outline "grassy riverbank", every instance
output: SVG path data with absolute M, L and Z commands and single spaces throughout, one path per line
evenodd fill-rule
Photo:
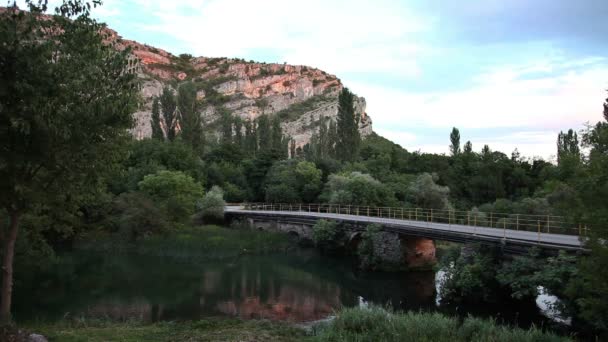
M 311 333 L 285 323 L 263 321 L 247 321 L 225 318 L 210 319 L 191 322 L 165 322 L 150 324 L 131 322 L 114 323 L 106 321 L 73 320 L 50 324 L 32 324 L 27 326 L 27 330 L 43 334 L 51 341 L 65 341 L 69 342 L 84 341 L 231 341 L 305 341 L 313 342 L 392 341 L 447 341 L 451 342 L 480 341 L 515 341 L 522 342 L 531 341 L 564 342 L 572 339 L 544 332 L 539 329 L 533 328 L 526 330 L 499 325 L 490 320 L 468 318 L 463 321 L 436 313 L 392 313 L 380 308 L 358 309 L 345 309 L 339 312 L 334 321 L 314 327 Z
M 282 342 L 299 341 L 305 338 L 305 334 L 303 330 L 284 324 L 265 321 L 245 321 L 233 319 L 210 319 L 191 322 L 164 322 L 152 324 L 147 324 L 135 322 L 121 323 L 116 323 L 101 321 L 69 321 L 52 324 L 36 324 L 28 326 L 27 330 L 34 331 L 47 337 L 50 342 L 56 341 L 75 342 L 99 342 L 114 341 L 129 342 L 192 341 L 277 341 Z

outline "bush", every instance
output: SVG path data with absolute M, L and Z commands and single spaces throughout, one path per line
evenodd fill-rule
M 337 226 L 337 222 L 333 221 L 323 220 L 319 220 L 313 227 L 313 240 L 317 246 L 326 245 L 335 242 L 338 232 Z
M 358 247 L 357 252 L 360 259 L 361 264 L 361 268 L 365 269 L 369 269 L 373 268 L 377 262 L 376 257 L 374 254 L 374 241 L 377 235 L 381 230 L 382 227 L 378 224 L 371 224 L 367 226 L 366 231 L 362 234 L 362 238 L 361 242 Z
M 527 330 L 498 325 L 493 321 L 468 317 L 460 324 L 457 318 L 447 317 L 438 313 L 396 313 L 377 307 L 359 308 L 345 309 L 339 312 L 336 318 L 317 332 L 312 340 L 337 342 L 344 341 L 429 341 L 447 341 L 451 342 L 480 341 L 569 341 L 569 339 L 546 333 L 534 327 Z
M 207 192 L 199 204 L 199 210 L 204 218 L 223 219 L 224 215 L 224 209 L 226 204 L 223 198 L 223 192 L 221 188 L 217 186 L 213 186 L 209 192 Z
M 157 206 L 149 197 L 139 192 L 123 193 L 115 199 L 113 203 L 113 212 L 111 216 L 111 223 L 116 231 L 123 235 L 125 241 L 134 241 L 142 237 L 163 232 L 168 227 L 166 213 Z
M 429 209 L 442 209 L 440 210 L 451 209 L 448 201 L 449 193 L 449 188 L 445 186 L 436 185 L 437 176 L 427 173 L 423 173 L 416 178 L 410 185 L 407 192 L 411 203 L 413 203 L 418 207 Z
M 196 203 L 202 197 L 204 193 L 202 185 L 189 176 L 179 171 L 160 171 L 154 174 L 145 176 L 143 180 L 139 183 L 140 190 L 162 206 L 170 219 L 176 222 L 182 222 L 189 218 L 194 212 Z
M 330 175 L 328 182 L 327 182 L 321 198 L 329 203 L 342 204 L 348 204 L 366 206 L 391 206 L 396 204 L 396 200 L 393 194 L 388 187 L 369 175 L 358 172 L 350 172 Z

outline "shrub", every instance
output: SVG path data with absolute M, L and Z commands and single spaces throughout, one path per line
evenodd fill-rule
M 374 241 L 377 235 L 381 230 L 381 226 L 377 224 L 371 224 L 367 226 L 366 231 L 362 234 L 362 238 L 361 242 L 358 247 L 357 252 L 360 259 L 361 268 L 365 269 L 369 269 L 374 267 L 377 262 L 377 258 L 374 254 Z
M 334 221 L 323 220 L 319 220 L 313 227 L 313 240 L 316 245 L 325 245 L 334 242 L 337 236 L 338 231 L 337 227 L 337 223 Z
M 312 340 L 337 342 L 344 341 L 436 341 L 462 342 L 467 341 L 569 341 L 569 339 L 546 333 L 534 327 L 527 330 L 498 325 L 493 321 L 469 317 L 461 324 L 457 318 L 448 317 L 438 313 L 396 313 L 377 307 L 361 308 L 344 309 L 339 312 L 336 318 L 317 332 Z
M 170 219 L 176 222 L 182 222 L 188 218 L 194 213 L 196 201 L 203 197 L 204 192 L 201 184 L 197 182 L 191 177 L 179 171 L 160 171 L 154 174 L 145 176 L 143 180 L 138 184 L 141 191 L 145 193 L 162 206 Z
M 134 241 L 142 237 L 163 232 L 167 227 L 167 220 L 166 213 L 162 210 L 152 201 L 150 197 L 140 192 L 131 192 L 122 194 L 115 199 L 112 206 L 113 215 L 111 215 L 111 226 L 123 236 L 125 241 Z
M 226 204 L 223 198 L 223 192 L 221 188 L 217 186 L 213 186 L 210 191 L 206 193 L 202 200 L 200 202 L 198 206 L 201 213 L 203 217 L 210 218 L 219 219 L 223 219 L 224 215 L 224 209 Z

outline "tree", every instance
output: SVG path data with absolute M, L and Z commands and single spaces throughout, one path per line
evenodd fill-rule
M 607 98 L 603 105 L 603 112 L 604 120 L 608 121 L 608 98 Z
M 390 206 L 395 205 L 396 201 L 394 195 L 388 187 L 368 174 L 363 174 L 359 172 L 349 172 L 351 173 L 331 174 L 327 182 L 321 198 L 329 203 L 338 204 L 346 204 L 366 206 Z
M 560 132 L 558 135 L 557 146 L 557 150 L 558 164 L 563 163 L 565 159 L 571 159 L 575 161 L 580 160 L 580 151 L 578 138 L 577 133 L 570 129 L 566 132 L 568 133 Z
M 164 141 L 165 137 L 162 128 L 162 127 L 167 125 L 161 122 L 162 118 L 161 120 L 160 113 L 160 103 L 159 98 L 155 97 L 153 102 L 151 120 L 152 138 Z
M 467 141 L 464 146 L 463 152 L 469 154 L 473 152 L 472 145 L 473 144 L 469 141 Z
M 572 282 L 568 291 L 576 302 L 581 317 L 599 330 L 608 331 L 608 276 L 605 270 L 608 266 L 608 247 L 606 243 L 608 236 L 608 203 L 606 199 L 608 195 L 608 123 L 604 121 L 587 128 L 582 137 L 583 146 L 589 149 L 589 155 L 586 163 L 585 174 L 572 180 L 580 195 L 583 211 L 576 218 L 589 228 L 589 239 L 586 246 L 591 250 L 591 254 L 583 258 L 580 263 L 579 277 Z
M 315 200 L 321 191 L 322 183 L 321 179 L 322 173 L 314 163 L 306 161 L 297 161 L 292 159 L 283 161 L 276 162 L 269 171 L 266 177 L 265 199 L 269 202 L 295 203 L 300 202 L 311 202 Z
M 176 115 L 177 104 L 175 98 L 173 91 L 168 87 L 164 87 L 162 93 L 160 97 L 161 110 L 164 120 L 164 129 L 166 137 L 171 141 L 173 141 L 176 135 L 175 129 L 177 124 Z
M 167 216 L 175 222 L 183 222 L 189 218 L 195 211 L 196 204 L 204 195 L 203 186 L 191 177 L 180 171 L 163 171 L 153 174 L 145 176 L 143 180 L 139 183 L 139 190 L 151 197 L 155 202 L 161 204 L 166 211 Z
M 202 216 L 207 218 L 222 219 L 224 216 L 224 209 L 226 204 L 223 198 L 224 194 L 223 190 L 218 186 L 214 186 L 205 194 L 197 208 L 201 211 Z
M 257 120 L 257 136 L 259 140 L 259 150 L 267 151 L 271 148 L 272 144 L 272 139 L 271 132 L 270 123 L 269 119 L 267 115 L 261 115 Z
M 187 82 L 180 85 L 178 89 L 178 108 L 181 115 L 181 134 L 182 138 L 186 143 L 191 145 L 193 149 L 199 153 L 202 153 L 203 137 L 203 131 L 201 117 L 198 111 L 197 94 L 195 85 L 191 82 Z
M 460 154 L 461 150 L 460 149 L 460 135 L 459 130 L 455 127 L 453 127 L 453 129 L 450 135 L 450 142 L 451 140 L 450 151 L 452 156 L 456 156 L 456 155 Z
M 417 177 L 415 181 L 409 186 L 408 193 L 412 203 L 419 207 L 429 209 L 449 209 L 450 207 L 448 200 L 450 189 L 447 187 L 438 185 L 435 183 L 436 179 L 436 175 L 432 175 L 428 173 L 423 173 Z
M 338 99 L 337 132 L 338 139 L 336 148 L 337 150 L 337 156 L 340 160 L 347 161 L 354 161 L 358 156 L 361 140 L 358 128 L 359 122 L 359 117 L 355 115 L 354 104 L 354 95 L 348 88 L 344 88 L 341 92 Z
M 227 145 L 232 144 L 233 132 L 233 118 L 230 112 L 226 110 L 222 110 L 220 119 L 221 121 L 221 128 L 222 132 L 221 137 L 221 143 Z
M 8 214 L 10 223 L 2 232 L 2 279 L 0 319 L 6 322 L 10 317 L 15 243 L 20 227 L 19 223 L 22 216 L 59 203 L 66 206 L 70 203 L 83 201 L 85 196 L 99 189 L 101 176 L 107 173 L 122 157 L 136 103 L 137 91 L 132 74 L 126 72 L 128 50 L 118 52 L 104 42 L 101 25 L 89 16 L 89 2 L 74 1 L 64 2 L 56 11 L 57 15 L 40 20 L 47 1 L 26 1 L 30 13 L 18 10 L 15 5 L 0 15 L 0 142 L 0 204 Z

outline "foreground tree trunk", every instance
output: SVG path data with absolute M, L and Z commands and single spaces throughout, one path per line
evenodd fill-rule
M 11 306 L 13 277 L 13 267 L 14 251 L 18 230 L 18 226 L 20 215 L 17 211 L 10 211 L 10 225 L 8 230 L 3 237 L 2 273 L 2 281 L 0 297 L 0 323 L 8 323 L 11 318 Z

